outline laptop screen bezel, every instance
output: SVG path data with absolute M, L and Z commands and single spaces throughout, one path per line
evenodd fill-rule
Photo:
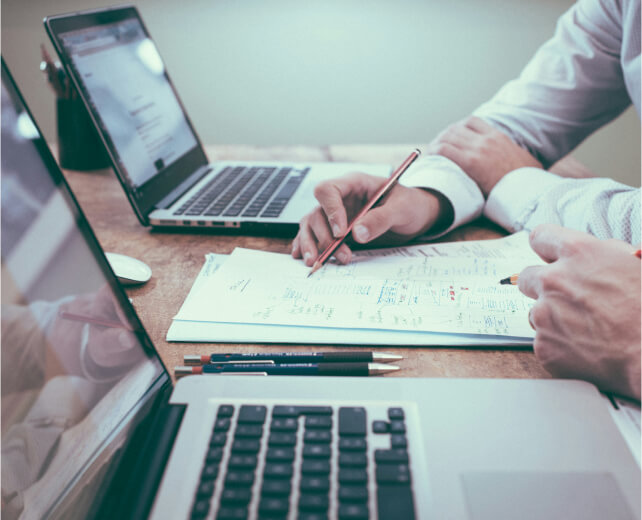
M 61 171 L 7 65 L 3 56 L 1 60 L 2 77 L 8 81 L 7 90 L 14 103 L 20 105 L 29 117 L 38 132 L 32 141 L 46 168 L 56 189 L 60 192 L 74 218 L 75 225 L 85 241 L 114 297 L 131 325 L 140 345 L 147 356 L 158 361 L 160 371 L 136 404 L 110 434 L 116 435 L 130 425 L 125 442 L 129 441 L 131 436 L 144 419 L 149 410 L 150 403 L 157 402 L 169 393 L 172 387 L 171 378 L 166 365 L 155 348 L 126 294 L 117 279 L 85 215 Z M 69 483 L 56 502 L 51 507 L 51 512 L 66 500 L 68 493 L 72 490 L 84 473 L 80 473 Z M 117 454 L 112 462 L 117 465 L 121 458 Z
M 125 172 L 121 170 L 114 145 L 101 120 L 100 114 L 95 110 L 89 101 L 89 97 L 73 67 L 72 61 L 65 51 L 60 35 L 65 33 L 114 23 L 133 18 L 139 22 L 147 38 L 151 37 L 136 7 L 131 5 L 113 7 L 51 16 L 44 18 L 44 25 L 65 69 L 84 104 L 107 151 L 114 170 L 140 222 L 144 225 L 149 225 L 148 214 L 155 208 L 157 204 L 191 176 L 208 164 L 208 160 L 200 140 L 189 118 L 182 102 L 166 70 L 164 75 L 173 92 L 197 144 L 191 149 L 140 186 L 134 192 L 129 185 Z

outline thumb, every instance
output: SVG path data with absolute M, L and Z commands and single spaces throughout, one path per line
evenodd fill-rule
M 391 227 L 395 225 L 396 221 L 397 211 L 394 204 L 387 203 L 381 206 L 376 207 L 372 209 L 356 222 L 352 231 L 353 238 L 360 243 L 365 243 L 371 241 L 389 231 Z
M 550 263 L 559 259 L 564 256 L 568 256 L 571 252 L 575 251 L 578 244 L 599 239 L 597 239 L 586 233 L 552 224 L 543 224 L 536 227 L 530 234 L 529 239 L 532 249 L 545 261 Z

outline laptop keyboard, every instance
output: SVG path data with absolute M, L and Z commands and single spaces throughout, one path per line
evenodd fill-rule
M 254 217 L 258 216 L 271 218 L 278 217 L 309 171 L 309 167 L 302 170 L 294 170 L 290 168 L 229 166 L 225 168 L 209 182 L 200 189 L 172 214 L 177 215 L 193 216 Z
M 362 407 L 296 406 L 276 405 L 272 407 L 248 405 L 220 405 L 192 506 L 191 519 L 214 518 L 222 520 L 251 518 L 313 520 L 336 518 L 341 520 L 374 518 L 373 507 L 379 520 L 415 519 L 415 514 L 404 409 L 400 407 L 387 408 L 388 419 L 372 421 L 369 433 L 367 411 Z M 368 441 L 372 436 L 389 437 L 388 448 L 368 450 Z

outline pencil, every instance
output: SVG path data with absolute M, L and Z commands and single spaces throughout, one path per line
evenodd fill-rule
M 517 285 L 518 281 L 518 274 L 514 274 L 509 277 L 501 279 L 499 283 L 503 285 Z M 638 258 L 642 258 L 642 250 L 638 249 L 638 250 L 632 252 L 632 254 Z
M 77 314 L 65 311 L 61 311 L 58 313 L 61 318 L 68 320 L 92 324 L 105 327 L 114 328 L 121 328 L 132 331 L 132 329 L 129 325 L 118 321 L 107 320 L 99 318 Z
M 421 150 L 415 149 L 391 175 L 388 179 L 377 191 L 349 224 L 346 231 L 342 236 L 335 239 L 323 252 L 317 259 L 308 274 L 309 277 L 324 265 L 352 231 L 354 224 L 385 197 L 398 181 L 403 174 L 421 154 Z

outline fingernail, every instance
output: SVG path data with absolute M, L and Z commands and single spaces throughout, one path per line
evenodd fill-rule
M 334 224 L 332 224 L 332 230 L 334 237 L 339 237 L 341 233 L 340 228 L 337 223 Z
M 337 260 L 342 263 L 346 263 L 348 259 L 348 254 L 343 251 L 339 252 L 336 255 Z
M 303 257 L 305 263 L 309 263 L 307 262 L 312 258 L 312 254 L 308 252 L 306 252 Z
M 366 242 L 368 239 L 369 234 L 367 228 L 362 225 L 358 225 L 353 228 L 353 232 L 352 232 L 356 240 L 360 242 Z

